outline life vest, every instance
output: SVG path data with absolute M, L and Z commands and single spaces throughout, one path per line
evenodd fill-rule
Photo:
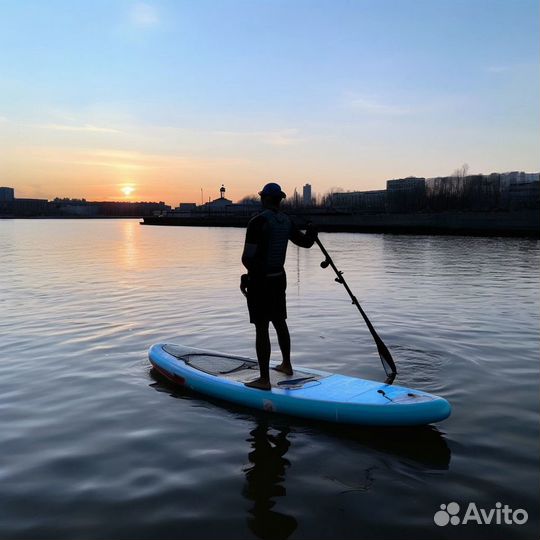
M 292 225 L 290 219 L 285 213 L 266 210 L 260 214 L 266 221 L 264 230 L 265 242 L 265 255 L 263 260 L 265 268 L 267 274 L 277 273 L 283 271 L 287 251 L 288 241 L 290 237 Z

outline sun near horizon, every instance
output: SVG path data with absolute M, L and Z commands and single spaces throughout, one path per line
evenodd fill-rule
M 132 185 L 126 185 L 121 188 L 121 192 L 123 193 L 125 198 L 131 198 L 132 194 L 136 191 L 136 187 Z

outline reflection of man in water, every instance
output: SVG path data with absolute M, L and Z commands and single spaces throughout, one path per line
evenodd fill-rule
M 249 512 L 252 516 L 248 521 L 248 525 L 254 534 L 260 538 L 265 539 L 279 540 L 288 538 L 297 528 L 297 522 L 294 517 L 271 510 L 276 504 L 273 498 L 287 495 L 283 484 L 285 477 L 285 469 L 291 464 L 284 457 L 290 445 L 287 436 L 289 432 L 288 428 L 280 429 L 276 435 L 271 434 L 265 421 L 260 420 L 256 428 L 250 432 L 251 437 L 247 441 L 251 443 L 253 451 L 249 453 L 249 461 L 253 465 L 245 469 L 247 483 L 242 494 L 247 498 L 255 503 Z
M 264 211 L 250 220 L 247 229 L 242 261 L 249 274 L 242 276 L 241 289 L 247 298 L 250 321 L 256 327 L 256 348 L 260 371 L 260 378 L 245 384 L 251 387 L 267 390 L 271 388 L 269 372 L 269 363 L 271 350 L 269 335 L 269 321 L 274 325 L 284 361 L 274 369 L 289 375 L 293 373 L 290 357 L 290 337 L 286 321 L 286 276 L 284 268 L 287 246 L 289 240 L 301 247 L 310 248 L 316 239 L 315 229 L 309 225 L 305 234 L 298 229 L 287 215 L 280 211 L 280 203 L 286 197 L 278 184 L 268 183 L 259 194 Z

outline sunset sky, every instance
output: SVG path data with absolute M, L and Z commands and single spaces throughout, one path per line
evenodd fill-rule
M 471 173 L 515 170 L 538 171 L 540 166 L 538 147 L 540 127 L 539 9 L 537 0 L 169 0 L 140 2 L 124 0 L 0 0 L 0 185 L 15 187 L 18 197 L 84 197 L 90 200 L 164 200 L 171 204 L 193 201 L 217 197 L 222 182 L 233 200 L 257 191 L 267 181 L 279 181 L 287 193 L 309 181 L 318 194 L 334 187 L 363 190 L 384 188 L 386 179 L 413 175 L 426 177 L 449 174 L 466 162 Z

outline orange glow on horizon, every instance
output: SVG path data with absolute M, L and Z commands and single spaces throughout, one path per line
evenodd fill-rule
M 202 203 L 220 196 L 219 189 L 222 183 L 226 188 L 225 197 L 235 202 L 248 195 L 255 195 L 268 181 L 278 181 L 289 197 L 293 196 L 295 186 L 299 193 L 306 182 L 312 183 L 315 193 L 323 193 L 333 186 L 338 185 L 346 189 L 383 189 L 387 178 L 397 178 L 397 170 L 370 171 L 367 166 L 362 167 L 362 174 L 352 169 L 343 171 L 324 163 L 314 163 L 315 160 L 290 162 L 275 160 L 269 165 L 262 160 L 251 160 L 243 158 L 197 156 L 193 157 L 149 152 L 116 150 L 102 148 L 37 145 L 32 146 L 18 145 L 1 162 L 0 173 L 4 183 L 15 188 L 17 197 L 42 198 L 51 200 L 57 197 L 84 198 L 90 201 L 162 201 L 174 207 L 181 202 Z M 370 180 L 360 180 L 365 174 Z

